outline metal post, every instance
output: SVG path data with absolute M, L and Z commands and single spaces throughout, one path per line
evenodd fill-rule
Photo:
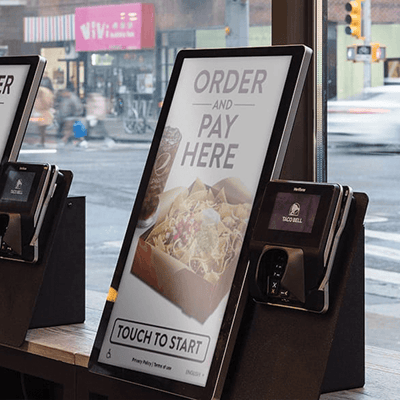
M 306 44 L 314 50 L 314 60 L 310 67 L 298 111 L 283 168 L 281 179 L 291 179 L 322 182 L 327 180 L 327 125 L 326 98 L 327 78 L 326 69 L 327 13 L 326 0 L 272 0 L 272 44 Z
M 363 24 L 364 46 L 370 46 L 371 42 L 371 0 L 364 0 L 363 5 Z M 369 60 L 364 61 L 364 89 L 371 87 L 371 59 L 367 59 Z
M 225 0 L 225 12 L 226 46 L 229 47 L 243 47 L 248 46 L 249 30 L 249 0 Z
M 313 74 L 314 84 L 314 122 L 315 154 L 314 177 L 317 182 L 327 182 L 327 104 L 328 82 L 327 59 L 328 55 L 327 51 L 328 31 L 327 8 L 327 0 L 315 0 L 314 5 L 314 33 L 313 37 L 314 61 L 313 66 L 314 70 Z

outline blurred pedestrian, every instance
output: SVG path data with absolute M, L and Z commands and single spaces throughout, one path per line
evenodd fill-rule
M 73 128 L 74 122 L 82 116 L 83 108 L 82 104 L 78 96 L 74 93 L 73 88 L 68 87 L 61 92 L 60 99 L 58 107 L 58 111 L 59 133 L 62 134 L 62 141 L 66 144 L 71 138 L 73 134 Z
M 42 76 L 41 86 L 48 88 L 53 94 L 54 92 L 54 88 L 51 80 L 49 76 L 47 71 L 45 71 L 43 77 Z
M 46 87 L 40 86 L 38 92 L 34 107 L 35 112 L 38 114 L 38 124 L 40 136 L 40 144 L 43 148 L 45 146 L 46 136 L 46 130 L 53 122 L 53 108 L 54 96 L 50 89 Z
M 105 97 L 101 94 L 97 92 L 92 92 L 88 94 L 86 104 L 86 115 L 88 134 L 88 138 L 94 129 L 99 134 L 104 137 L 107 144 L 111 144 L 112 139 L 109 138 L 109 135 L 104 123 L 107 113 L 107 102 Z

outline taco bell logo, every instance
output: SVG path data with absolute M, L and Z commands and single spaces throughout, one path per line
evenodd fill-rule
M 300 212 L 300 204 L 298 203 L 294 203 L 290 208 L 289 212 L 289 216 L 299 216 Z

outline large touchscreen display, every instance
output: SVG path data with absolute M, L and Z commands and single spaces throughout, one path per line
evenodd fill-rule
M 320 195 L 296 193 L 279 192 L 276 196 L 275 202 L 268 228 L 275 230 L 306 233 L 311 233 L 313 228 L 318 207 L 320 200 Z
M 202 386 L 206 384 L 239 255 L 291 61 L 290 55 L 276 57 L 189 58 L 184 60 L 140 213 L 139 219 L 119 287 L 118 296 L 112 310 L 98 360 L 103 363 Z
M 0 157 L 3 155 L 16 113 L 21 96 L 29 71 L 30 65 L 0 65 L 0 118 L 1 122 L 0 127 Z

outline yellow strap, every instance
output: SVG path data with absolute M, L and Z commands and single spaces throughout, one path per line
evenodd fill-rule
M 116 300 L 118 295 L 118 291 L 111 287 L 110 287 L 107 298 L 107 301 L 112 302 L 114 303 Z

